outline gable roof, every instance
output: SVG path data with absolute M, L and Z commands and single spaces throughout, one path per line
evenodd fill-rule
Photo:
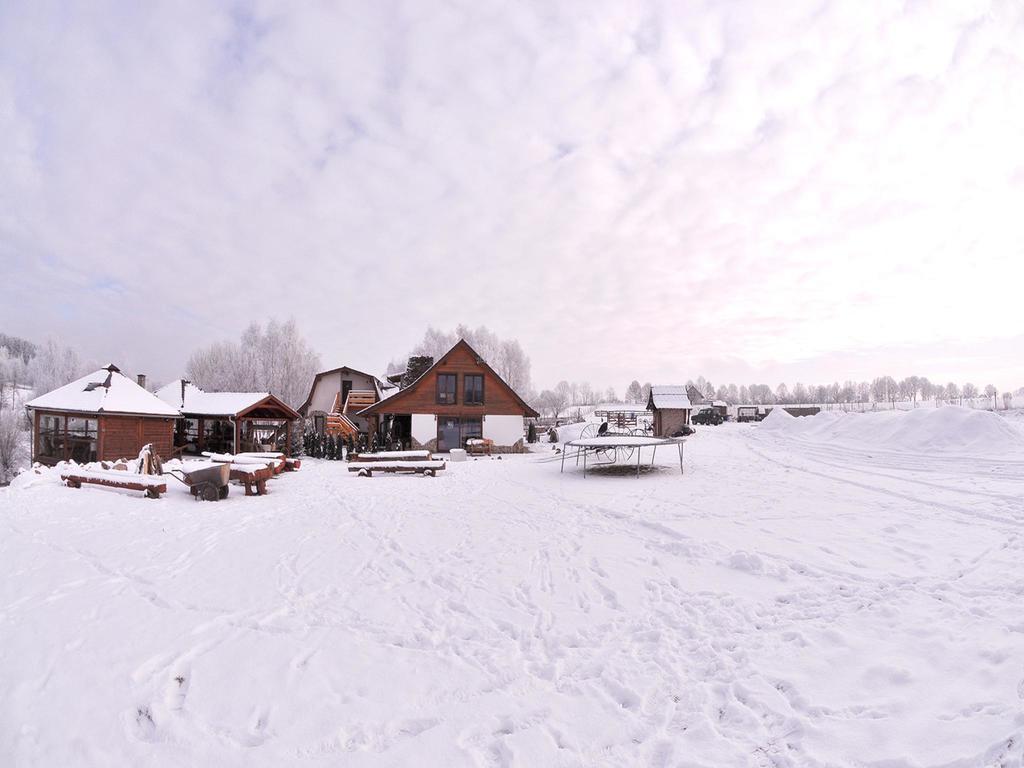
M 206 416 L 237 416 L 245 413 L 260 405 L 268 404 L 283 410 L 287 417 L 295 419 L 300 418 L 299 414 L 278 398 L 267 392 L 206 392 L 190 382 L 180 379 L 166 385 L 156 392 L 156 396 L 183 413 Z
M 326 376 L 346 371 L 369 378 L 373 383 L 378 398 L 381 398 L 382 385 L 378 377 L 352 368 L 348 366 L 341 366 L 336 368 L 319 372 L 315 375 L 306 399 L 303 404 L 299 406 L 298 411 L 305 416 L 312 399 L 317 385 L 322 378 Z
M 480 366 L 490 373 L 495 379 L 513 398 L 523 410 L 525 416 L 536 417 L 540 415 L 522 399 L 464 339 L 460 339 L 456 344 L 440 357 L 416 379 L 407 386 L 380 400 L 376 403 L 359 411 L 357 415 L 364 416 L 383 411 L 385 406 L 409 392 L 439 366 L 443 364 L 456 349 L 462 347 L 469 351 Z
M 115 365 L 111 364 L 26 403 L 27 408 L 88 413 L 102 413 L 168 417 L 180 417 L 178 411 L 121 373 Z
M 651 390 L 647 406 L 648 410 L 679 409 L 692 409 L 692 405 L 687 393 L 687 387 L 682 385 L 653 385 Z

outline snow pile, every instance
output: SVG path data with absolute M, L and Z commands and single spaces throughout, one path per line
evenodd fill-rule
M 814 416 L 795 418 L 776 408 L 762 423 L 762 427 L 776 434 L 815 442 L 923 453 L 959 453 L 967 455 L 1024 454 L 1024 432 L 995 413 L 952 406 L 937 408 L 923 408 L 911 411 L 891 411 L 864 413 L 847 413 L 840 411 L 822 412 Z
M 762 428 L 766 428 L 770 430 L 791 430 L 798 419 L 780 407 L 774 407 L 761 423 Z

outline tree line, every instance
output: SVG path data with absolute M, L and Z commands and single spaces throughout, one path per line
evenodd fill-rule
M 984 396 L 997 404 L 1000 395 L 1007 406 L 1012 400 L 1013 392 L 1000 392 L 992 383 L 981 388 L 970 382 L 960 385 L 954 382 L 944 384 L 931 382 L 927 377 L 910 376 L 898 381 L 893 376 L 879 376 L 870 381 L 847 381 L 842 384 L 838 383 L 812 385 L 798 382 L 791 387 L 782 382 L 774 388 L 765 384 L 736 385 L 732 383 L 716 386 L 702 376 L 688 382 L 706 397 L 722 400 L 730 404 L 772 405 L 777 404 L 840 404 L 914 402 L 935 400 L 950 403 L 958 403 Z M 1024 396 L 1024 386 L 1015 392 Z

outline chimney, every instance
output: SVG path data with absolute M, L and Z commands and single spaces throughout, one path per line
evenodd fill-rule
M 184 408 L 185 398 L 186 386 L 190 383 L 188 380 L 182 379 L 180 383 L 181 389 L 181 407 Z
M 145 390 L 146 387 L 147 378 L 145 374 L 137 374 L 137 384 Z

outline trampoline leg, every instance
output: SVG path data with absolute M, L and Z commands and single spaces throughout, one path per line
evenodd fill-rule
M 655 461 L 657 445 L 655 445 L 654 447 L 653 445 L 652 456 L 651 467 L 653 468 Z
M 585 450 L 584 449 L 583 456 L 583 474 L 584 478 L 586 477 L 587 459 L 587 454 Z
M 638 445 L 637 450 L 638 459 L 637 466 L 637 471 L 636 475 L 638 479 L 640 475 L 641 456 L 642 450 Z
M 679 443 L 678 449 L 681 474 L 684 474 L 683 455 L 683 447 L 684 449 L 683 443 Z
M 563 448 L 561 460 L 561 466 L 560 473 L 565 471 L 564 470 L 565 448 L 563 444 Z

